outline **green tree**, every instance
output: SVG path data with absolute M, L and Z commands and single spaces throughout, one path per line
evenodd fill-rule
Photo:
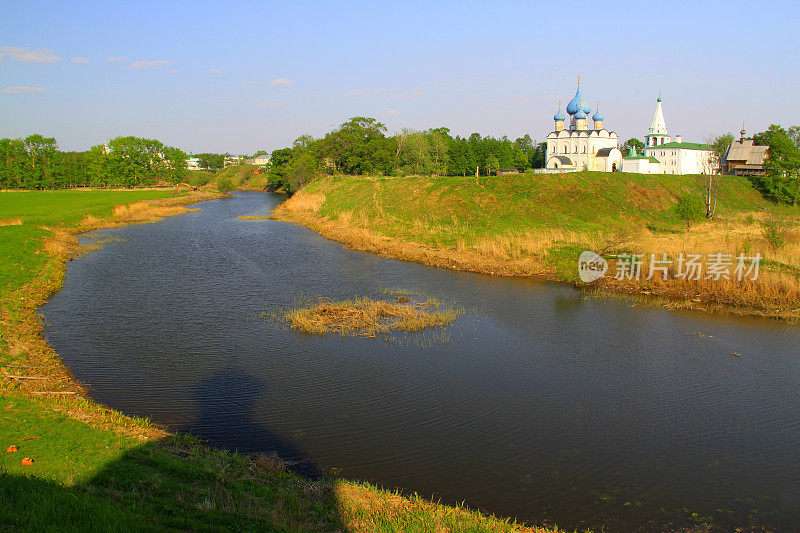
M 287 189 L 290 186 L 289 179 L 290 164 L 293 156 L 292 149 L 288 148 L 273 150 L 267 170 L 268 188 L 274 191 Z
M 678 218 L 687 224 L 687 230 L 690 229 L 692 222 L 703 218 L 704 214 L 704 205 L 701 199 L 694 195 L 686 195 L 681 197 L 680 196 L 678 203 L 674 206 L 674 211 Z
M 0 140 L 0 188 L 7 189 L 11 189 L 24 187 L 24 174 L 26 171 L 28 156 L 24 142 L 20 139 L 14 139 L 4 138 Z
M 637 138 L 630 138 L 624 143 L 620 149 L 623 155 L 623 156 L 627 156 L 631 148 L 636 148 L 637 153 L 641 154 L 645 146 L 644 142 Z
M 33 134 L 28 136 L 24 140 L 24 144 L 27 155 L 27 162 L 25 170 L 23 174 L 23 186 L 27 188 L 55 188 L 53 169 L 54 159 L 57 148 L 57 144 L 55 138 L 46 138 L 39 134 Z
M 763 138 L 768 142 L 768 157 L 765 165 L 768 175 L 764 181 L 768 194 L 775 200 L 797 205 L 800 198 L 800 151 L 786 130 L 778 125 L 771 125 L 768 131 L 764 133 Z
M 302 152 L 291 160 L 289 171 L 289 183 L 288 192 L 292 194 L 314 179 L 317 174 L 317 162 L 309 152 Z
M 392 168 L 392 157 L 396 150 L 392 139 L 385 136 L 386 126 L 375 119 L 366 117 L 354 117 L 344 123 L 336 130 L 327 134 L 320 142 L 321 156 L 330 160 L 335 170 L 351 174 L 363 174 L 373 172 L 390 173 Z
M 188 171 L 186 169 L 187 154 L 178 148 L 172 147 L 164 147 L 163 151 L 163 155 L 166 165 L 167 175 L 167 179 L 171 182 L 175 184 L 179 183 L 183 181 Z

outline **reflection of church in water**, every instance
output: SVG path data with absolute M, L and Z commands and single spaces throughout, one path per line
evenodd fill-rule
M 618 137 L 615 132 L 606 130 L 603 125 L 603 116 L 598 107 L 592 117 L 592 128 L 589 128 L 589 115 L 592 110 L 590 106 L 583 98 L 579 78 L 577 91 L 574 97 L 566 106 L 566 111 L 569 116 L 569 128 L 564 127 L 567 118 L 560 106 L 554 118 L 556 129 L 547 136 L 546 169 L 603 171 L 610 172 L 621 170 L 622 154 L 618 147 Z

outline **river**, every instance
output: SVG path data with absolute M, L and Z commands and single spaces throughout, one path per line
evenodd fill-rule
M 452 503 L 464 501 L 473 508 L 530 522 L 623 530 L 657 530 L 708 522 L 726 529 L 754 524 L 789 530 L 800 521 L 800 328 L 762 319 L 728 318 L 638 306 L 619 300 L 597 300 L 563 285 L 442 270 L 349 250 L 300 226 L 269 220 L 241 220 L 242 215 L 266 216 L 285 197 L 268 193 L 238 192 L 235 197 L 197 204 L 201 210 L 161 221 L 86 234 L 85 241 L 114 239 L 69 263 L 64 288 L 40 309 L 46 320 L 46 338 L 96 400 L 128 414 L 147 417 L 174 430 L 190 432 L 220 446 L 245 452 L 278 450 L 308 476 L 328 471 Z M 382 296 L 387 289 L 403 289 L 434 297 L 466 311 L 446 330 L 370 338 L 308 336 L 290 329 L 274 316 L 303 300 Z

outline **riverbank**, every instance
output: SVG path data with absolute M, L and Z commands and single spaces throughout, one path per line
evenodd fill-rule
M 126 224 L 148 222 L 187 211 L 185 205 L 222 196 L 214 192 L 134 191 L 104 191 L 21 191 L 0 194 L 0 237 L 2 284 L 0 288 L 0 418 L 0 442 L 2 449 L 15 444 L 19 451 L 0 455 L 0 524 L 16 529 L 58 529 L 113 530 L 121 525 L 135 528 L 240 530 L 247 529 L 342 531 L 553 531 L 546 529 L 520 527 L 512 522 L 387 491 L 366 484 L 330 478 L 307 479 L 287 471 L 281 460 L 270 456 L 245 456 L 209 447 L 191 437 L 170 434 L 146 419 L 129 417 L 93 402 L 42 337 L 41 320 L 35 310 L 63 284 L 66 262 L 80 251 L 75 235 L 85 231 Z M 22 465 L 22 458 L 34 459 L 31 465 Z
M 664 307 L 767 317 L 797 322 L 800 316 L 800 209 L 768 203 L 744 178 L 727 176 L 720 177 L 716 216 L 711 220 L 682 218 L 678 205 L 681 198 L 702 198 L 706 180 L 701 176 L 686 176 L 583 172 L 570 174 L 510 175 L 495 177 L 390 178 L 328 177 L 312 182 L 274 210 L 275 219 L 302 224 L 323 235 L 355 249 L 432 266 L 507 276 L 533 276 L 607 294 L 631 294 Z M 666 281 L 660 273 L 647 280 L 651 254 L 674 258 L 682 254 L 696 254 L 706 259 L 717 253 L 762 257 L 758 278 L 737 280 L 731 264 L 731 279 L 705 279 L 705 271 L 699 280 L 679 279 L 676 263 L 668 266 Z M 608 276 L 590 284 L 578 279 L 578 257 L 584 249 L 598 252 L 609 261 Z M 641 278 L 614 279 L 619 264 L 628 254 L 642 254 Z

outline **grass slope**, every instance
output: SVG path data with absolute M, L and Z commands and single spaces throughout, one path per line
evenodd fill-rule
M 335 531 L 553 531 L 535 528 L 522 528 L 511 522 L 459 508 L 435 504 L 415 496 L 406 497 L 362 483 L 329 478 L 306 479 L 286 470 L 279 458 L 268 456 L 245 456 L 209 447 L 189 436 L 169 435 L 146 420 L 127 417 L 75 394 L 82 391 L 44 341 L 36 308 L 63 282 L 64 263 L 75 251 L 74 233 L 111 224 L 141 222 L 185 211 L 178 204 L 210 198 L 210 194 L 161 191 L 57 191 L 51 192 L 0 193 L 0 220 L 12 220 L 15 225 L 0 226 L 0 271 L 3 277 L 0 286 L 0 483 L 0 529 L 43 531 L 196 530 Z M 31 466 L 21 465 L 24 457 L 35 459 Z M 12 444 L 19 447 L 16 453 L 4 452 Z
M 258 165 L 242 164 L 228 167 L 222 170 L 215 172 L 211 178 L 204 186 L 204 188 L 216 190 L 221 180 L 230 180 L 235 190 L 265 190 L 267 183 L 267 177 L 265 172 L 259 171 L 260 167 Z M 260 172 L 254 175 L 255 170 Z
M 696 221 L 689 229 L 676 210 L 679 198 L 689 196 L 702 197 L 705 181 L 704 176 L 582 172 L 563 174 L 510 175 L 496 177 L 384 178 L 341 177 L 321 179 L 311 183 L 275 211 L 276 218 L 302 223 L 327 236 L 363 250 L 439 266 L 505 275 L 538 275 L 559 281 L 577 282 L 577 258 L 582 250 L 602 251 L 612 262 L 610 273 L 615 273 L 613 259 L 621 253 L 645 253 L 643 272 L 647 273 L 649 254 L 709 253 L 760 254 L 767 259 L 760 279 L 752 283 L 678 282 L 604 280 L 597 286 L 630 292 L 657 294 L 669 300 L 671 305 L 779 317 L 797 321 L 800 315 L 796 302 L 800 297 L 800 245 L 800 209 L 768 203 L 743 177 L 721 176 L 716 219 Z M 776 247 L 765 236 L 765 228 L 775 226 L 786 244 Z

